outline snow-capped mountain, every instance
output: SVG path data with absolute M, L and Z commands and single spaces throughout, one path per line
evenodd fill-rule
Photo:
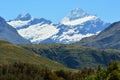
M 91 15 L 81 9 L 77 8 L 73 10 L 66 16 L 57 24 L 55 24 L 50 21 L 43 18 L 39 18 L 41 19 L 31 17 L 31 15 L 29 14 L 21 14 L 15 19 L 8 22 L 8 24 L 12 25 L 13 27 L 17 29 L 18 33 L 25 38 L 29 40 L 33 43 L 49 43 L 53 42 L 58 43 L 64 43 L 64 44 L 76 42 L 80 40 L 85 37 L 89 37 L 90 36 L 95 35 L 104 29 L 110 24 L 108 23 L 106 23 L 101 20 L 96 16 L 95 15 Z
M 75 20 L 75 21 L 83 18 L 84 20 L 82 20 L 82 21 L 86 20 L 84 18 L 87 18 L 88 16 L 90 16 L 88 13 L 79 8 L 76 8 L 71 11 L 69 14 L 62 19 L 62 21 L 61 21 L 62 24 L 67 24 L 68 22 L 73 21 Z M 71 23 L 71 25 L 75 25 Z M 87 20 L 87 19 L 86 19 Z M 69 25 L 69 24 L 68 25 Z
M 76 28 L 80 28 L 76 30 L 80 30 L 81 35 L 82 34 L 85 34 L 90 33 L 95 34 L 106 28 L 109 24 L 110 25 L 111 24 L 106 23 L 101 20 L 100 19 L 100 18 L 94 15 L 91 15 L 82 10 L 82 9 L 77 8 L 73 10 L 67 15 L 67 16 L 62 19 L 61 24 L 65 24 L 64 25 Z
M 87 37 L 98 34 L 98 33 L 104 29 L 109 25 L 111 24 L 107 23 L 106 23 L 101 20 L 100 19 L 100 18 L 94 15 L 91 15 L 81 9 L 77 8 L 73 10 L 66 16 L 61 20 L 60 25 L 57 26 L 57 28 L 61 31 L 53 37 L 51 37 L 57 41 L 57 42 L 64 43 L 72 43 L 78 41 L 80 41 L 82 38 Z
M 77 8 L 73 10 L 70 13 L 62 19 L 59 25 L 57 25 L 57 29 L 59 29 L 59 33 L 58 33 L 51 38 L 56 42 L 61 43 L 72 43 L 78 41 L 80 41 L 82 38 L 87 37 L 98 34 L 99 32 L 103 30 L 111 24 L 107 23 L 106 23 L 101 20 L 100 19 L 100 18 L 94 15 L 91 15 L 81 9 Z
M 44 40 L 51 37 L 52 36 L 57 33 L 58 33 L 58 29 L 52 24 L 52 22 L 43 18 L 38 19 L 36 18 L 31 17 L 30 14 L 26 13 L 28 14 L 21 14 L 14 20 L 8 22 L 8 24 L 12 25 L 13 27 L 17 29 L 18 33 L 25 38 L 29 40 L 33 43 L 39 43 Z
M 15 29 L 11 26 L 8 24 L 7 23 L 1 16 L 0 19 L 0 40 L 5 40 L 15 44 L 30 44 L 30 41 L 27 40 L 21 37 L 16 30 L 17 29 Z

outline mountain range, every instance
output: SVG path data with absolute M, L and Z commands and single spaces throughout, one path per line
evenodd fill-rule
M 120 60 L 120 40 L 119 36 L 120 32 L 120 21 L 112 24 L 103 22 L 101 19 L 94 15 L 89 14 L 81 9 L 77 8 L 73 10 L 66 16 L 57 24 L 55 24 L 51 21 L 43 18 L 35 18 L 33 17 L 29 14 L 20 14 L 16 19 L 12 20 L 6 22 L 1 16 L 0 19 L 0 40 L 6 40 L 4 41 L 0 41 L 0 52 L 4 54 L 0 54 L 0 59 L 1 63 L 4 62 L 8 63 L 10 62 L 14 62 L 17 60 L 22 60 L 26 62 L 36 63 L 38 66 L 40 61 L 45 63 L 40 63 L 41 64 L 50 64 L 46 62 L 54 63 L 55 62 L 41 60 L 44 57 L 48 58 L 52 60 L 57 61 L 55 65 L 57 66 L 57 62 L 59 62 L 66 66 L 70 68 L 79 69 L 83 68 L 87 66 L 94 68 L 96 68 L 100 63 L 102 66 L 106 66 L 110 61 L 115 60 Z M 23 45 L 17 46 L 13 45 L 13 44 L 25 44 Z M 55 43 L 53 44 L 39 44 L 41 43 Z M 34 56 L 32 52 L 36 53 L 38 57 Z M 12 44 L 11 44 L 5 41 L 8 41 L 12 43 L 14 43 Z M 119 49 L 117 50 L 110 50 L 112 49 Z M 55 44 L 57 43 L 63 43 L 61 44 Z M 80 47 L 82 46 L 88 46 L 86 47 Z M 102 49 L 107 49 L 105 50 L 100 50 Z M 93 48 L 88 48 L 88 47 L 92 47 Z M 98 48 L 99 49 L 94 49 L 94 48 Z
M 8 21 L 7 23 L 12 26 L 17 30 L 20 35 L 26 39 L 32 41 L 30 42 L 36 44 L 43 43 L 59 43 L 68 44 L 76 42 L 81 40 L 82 38 L 87 37 L 98 34 L 98 33 L 106 28 L 111 23 L 106 23 L 104 22 L 98 17 L 94 15 L 89 14 L 83 10 L 78 8 L 77 8 L 75 9 L 74 9 L 57 24 L 54 24 L 52 21 L 44 19 L 45 18 L 37 18 L 31 17 L 31 15 L 27 13 L 28 14 L 20 14 L 16 19 Z

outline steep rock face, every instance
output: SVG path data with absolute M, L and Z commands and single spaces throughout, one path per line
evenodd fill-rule
M 81 40 L 82 38 L 87 37 L 98 34 L 101 31 L 106 28 L 109 24 L 110 23 L 106 23 L 99 19 L 97 16 L 91 15 L 81 9 L 77 8 L 73 10 L 57 24 L 55 24 L 50 21 L 43 18 L 39 18 L 41 19 L 31 17 L 31 15 L 29 14 L 21 14 L 14 20 L 9 21 L 8 24 L 12 25 L 18 32 L 21 36 L 29 40 L 33 43 L 37 44 L 42 43 L 61 43 L 68 44 L 76 42 Z
M 79 43 L 80 45 L 85 46 L 93 47 L 98 48 L 109 48 L 116 49 L 120 49 L 120 36 L 119 38 L 120 34 L 120 21 L 118 22 L 116 22 L 112 24 L 107 28 L 97 35 L 92 37 L 83 39 L 79 42 L 77 44 Z
M 21 37 L 17 32 L 16 29 L 13 28 L 13 27 L 6 23 L 6 22 L 1 16 L 0 19 L 0 40 L 5 40 L 15 44 L 26 44 L 30 43 L 30 42 Z

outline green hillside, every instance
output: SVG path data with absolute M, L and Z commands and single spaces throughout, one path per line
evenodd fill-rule
M 33 64 L 42 66 L 43 68 L 43 66 L 47 67 L 51 69 L 51 68 L 54 69 L 64 69 L 65 68 L 66 69 L 64 66 L 54 61 L 52 61 L 43 57 L 40 56 L 29 51 L 24 49 L 19 46 L 17 46 L 5 41 L 1 41 L 0 39 L 0 64 L 5 64 L 17 62 L 21 62 Z
M 40 55 L 48 58 L 52 60 L 57 61 L 63 64 L 68 67 L 72 68 L 79 69 L 86 67 L 89 67 L 96 68 L 98 65 L 107 66 L 107 64 L 111 61 L 117 60 L 120 61 L 120 51 L 114 50 L 100 50 L 84 47 L 82 47 L 74 45 L 57 44 L 56 44 L 40 44 L 36 45 L 20 45 L 24 48 L 34 52 Z

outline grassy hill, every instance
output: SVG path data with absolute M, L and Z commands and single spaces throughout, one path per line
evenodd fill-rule
M 100 50 L 86 47 L 82 47 L 74 45 L 57 44 L 39 44 L 37 45 L 21 45 L 22 47 L 38 54 L 42 56 L 46 57 L 50 59 L 61 63 L 68 67 L 78 69 L 80 69 L 85 67 L 89 67 L 96 68 L 98 65 L 107 66 L 107 64 L 111 61 L 117 60 L 120 61 L 120 51 L 114 50 Z
M 0 64 L 4 64 L 2 63 L 7 64 L 17 62 L 21 62 L 33 64 L 42 66 L 43 68 L 43 66 L 47 67 L 51 69 L 51 68 L 54 69 L 64 69 L 65 68 L 66 69 L 63 65 L 56 62 L 40 56 L 40 55 L 35 54 L 29 51 L 24 49 L 19 46 L 17 46 L 5 41 L 1 41 L 0 39 Z

